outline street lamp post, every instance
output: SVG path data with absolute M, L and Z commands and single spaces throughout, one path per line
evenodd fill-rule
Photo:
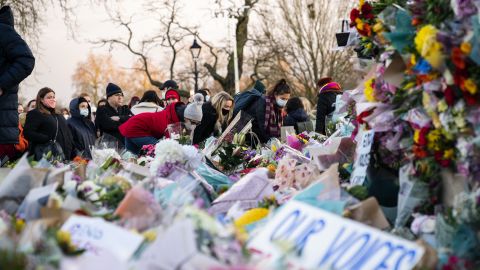
M 197 64 L 201 50 L 201 47 L 197 42 L 196 38 L 195 38 L 191 47 L 190 48 L 191 53 L 194 61 L 194 66 L 195 84 L 195 91 L 196 93 L 199 89 L 198 88 L 198 71 Z

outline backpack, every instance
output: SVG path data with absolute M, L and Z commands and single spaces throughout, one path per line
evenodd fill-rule
M 257 89 L 253 88 L 253 89 L 239 93 L 234 96 L 234 104 L 235 104 L 233 113 L 234 117 L 239 112 L 242 110 L 246 110 L 247 109 L 257 100 L 263 96 L 263 94 L 259 91 Z
M 28 142 L 25 138 L 23 132 L 23 128 L 20 122 L 18 127 L 19 129 L 19 143 L 14 145 L 16 151 L 20 153 L 24 153 L 28 148 Z

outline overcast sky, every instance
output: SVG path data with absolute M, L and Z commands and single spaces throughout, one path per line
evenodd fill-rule
M 107 21 L 108 15 L 103 6 L 91 6 L 86 4 L 80 6 L 77 10 L 77 25 L 74 29 L 76 34 L 76 40 L 72 39 L 62 18 L 62 12 L 58 9 L 50 9 L 46 15 L 46 24 L 40 37 L 40 43 L 35 53 L 36 61 L 34 72 L 22 85 L 20 94 L 28 99 L 33 99 L 40 88 L 47 86 L 55 90 L 62 104 L 68 103 L 74 90 L 72 84 L 71 77 L 78 62 L 85 60 L 89 52 L 100 53 L 108 53 L 108 47 L 100 48 L 87 41 L 104 37 L 112 37 L 121 33 L 121 29 Z M 182 20 L 190 24 L 198 24 L 202 27 L 198 30 L 201 35 L 221 46 L 226 46 L 221 42 L 228 31 L 223 19 L 212 19 L 212 12 L 213 0 L 198 0 L 192 1 L 184 0 Z M 157 27 L 151 19 L 142 17 L 142 1 L 130 1 L 122 2 L 121 9 L 123 14 L 134 15 L 134 19 L 139 22 L 135 31 L 137 35 L 147 35 L 153 32 Z M 130 67 L 134 59 L 130 53 L 121 49 L 116 49 L 111 52 L 115 61 L 122 67 Z

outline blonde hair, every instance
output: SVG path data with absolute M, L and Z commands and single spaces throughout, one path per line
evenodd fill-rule
M 301 100 L 303 104 L 305 112 L 308 114 L 306 115 L 310 115 L 310 114 L 312 111 L 312 105 L 310 101 L 306 98 L 304 97 L 300 97 Z
M 217 122 L 221 125 L 225 123 L 229 123 L 231 120 L 233 116 L 233 105 L 232 108 L 226 116 L 223 115 L 222 110 L 226 102 L 230 101 L 234 102 L 234 100 L 231 95 L 224 91 L 222 91 L 213 96 L 211 100 L 211 103 L 215 110 L 217 114 Z

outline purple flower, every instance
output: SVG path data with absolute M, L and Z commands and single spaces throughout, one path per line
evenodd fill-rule
M 476 14 L 477 12 L 477 8 L 473 0 L 456 0 L 456 9 L 455 7 L 456 15 L 461 19 L 463 19 L 471 16 Z

